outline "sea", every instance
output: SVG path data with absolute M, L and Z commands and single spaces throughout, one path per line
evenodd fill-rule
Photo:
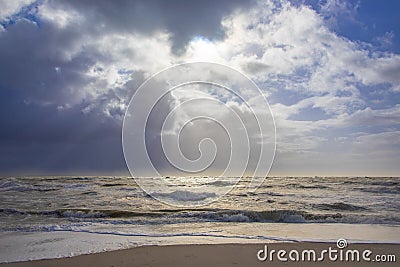
M 88 176 L 63 176 L 17 177 L 13 176 L 0 178 L 0 262 L 11 262 L 38 259 L 64 257 L 148 245 L 169 245 L 174 244 L 292 242 L 306 241 L 333 242 L 339 238 L 344 238 L 351 242 L 390 243 L 400 243 L 400 177 L 268 177 L 255 192 L 248 192 L 249 178 L 244 178 L 226 195 L 207 205 L 192 207 L 178 207 L 164 204 L 142 190 L 131 177 Z M 203 200 L 210 195 L 200 193 L 196 194 L 181 189 L 169 192 L 168 198 L 182 201 Z M 220 188 L 229 184 L 229 178 L 218 178 L 218 182 L 208 184 Z M 197 179 L 195 176 L 184 179 Z

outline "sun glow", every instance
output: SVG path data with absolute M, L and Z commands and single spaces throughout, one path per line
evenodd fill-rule
M 196 37 L 190 42 L 189 46 L 189 50 L 191 55 L 194 60 L 203 61 L 212 61 L 217 59 L 218 57 L 218 53 L 216 45 L 207 39 L 198 37 Z

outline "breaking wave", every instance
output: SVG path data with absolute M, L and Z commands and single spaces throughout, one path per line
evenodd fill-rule
M 341 202 L 331 203 L 333 204 L 326 203 L 320 204 L 316 204 L 313 206 L 323 210 L 332 210 L 347 211 L 352 211 L 365 210 L 369 209 L 361 206 L 360 206 L 349 204 Z
M 218 196 L 214 193 L 208 193 L 206 192 L 202 193 L 198 193 L 189 191 L 181 190 L 177 190 L 169 193 L 154 193 L 151 195 L 159 196 L 172 199 L 174 200 L 183 201 L 200 201 L 204 200 L 208 198 L 214 198 Z
M 184 223 L 189 221 L 216 222 L 239 222 L 280 223 L 333 223 L 337 222 L 342 223 L 374 223 L 391 224 L 400 222 L 400 217 L 396 216 L 389 218 L 367 215 L 340 213 L 313 213 L 304 211 L 288 210 L 270 210 L 262 211 L 240 210 L 206 209 L 166 209 L 149 212 L 138 212 L 118 210 L 67 209 L 62 209 L 46 211 L 41 211 L 27 210 L 27 211 L 12 209 L 0 209 L 0 217 L 5 215 L 40 216 L 46 216 L 62 218 L 87 220 L 92 221 L 98 219 L 106 219 L 109 223 L 113 223 L 113 220 L 125 220 L 121 223 L 134 223 L 139 219 L 141 223 L 146 222 L 150 224 L 164 223 L 168 221 L 175 223 Z M 342 210 L 350 210 L 359 209 L 362 207 L 345 206 L 347 205 L 337 204 L 325 204 L 323 206 L 336 211 L 340 206 Z

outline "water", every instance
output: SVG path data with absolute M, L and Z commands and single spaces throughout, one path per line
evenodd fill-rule
M 69 229 L 71 225 L 103 224 L 108 225 L 156 225 L 205 222 L 264 222 L 339 223 L 400 224 L 400 178 L 331 177 L 327 178 L 293 177 L 280 177 L 268 178 L 255 193 L 248 193 L 245 182 L 240 184 L 226 196 L 210 205 L 196 208 L 180 208 L 168 206 L 157 201 L 142 191 L 130 177 L 11 177 L 0 179 L 0 231 L 18 230 L 23 231 L 41 231 L 52 228 Z M 208 197 L 208 194 L 190 195 L 182 189 L 170 193 L 170 198 L 183 199 L 202 199 Z M 219 181 L 209 186 L 224 186 L 224 182 Z
M 247 193 L 248 180 L 241 181 L 229 194 L 209 205 L 193 208 L 181 208 L 169 206 L 159 202 L 141 190 L 132 178 L 126 177 L 8 177 L 0 179 L 0 246 L 6 243 L 17 246 L 17 239 L 23 242 L 28 235 L 36 240 L 49 235 L 53 236 L 44 240 L 48 249 L 63 238 L 56 237 L 60 233 L 74 233 L 74 240 L 85 242 L 86 250 L 78 251 L 78 254 L 117 248 L 143 244 L 161 244 L 168 239 L 168 243 L 202 242 L 202 240 L 226 242 L 245 242 L 257 240 L 332 240 L 339 232 L 357 240 L 364 240 L 400 242 L 400 178 L 390 177 L 269 177 L 255 193 Z M 205 193 L 189 193 L 181 188 L 170 192 L 168 197 L 175 199 L 201 200 L 211 196 Z M 101 246 L 97 238 L 102 235 L 128 238 L 107 247 L 104 242 Z M 209 184 L 221 188 L 229 183 L 229 178 Z M 320 228 L 325 234 L 315 234 L 316 227 Z M 190 184 L 190 180 L 199 178 L 186 178 L 185 184 Z M 30 257 L 37 258 L 35 252 L 31 252 Z M 80 233 L 82 238 L 78 240 L 75 235 Z M 93 241 L 88 247 L 87 242 L 88 238 Z M 54 257 L 46 254 L 42 257 Z M 93 234 L 90 238 L 86 234 Z

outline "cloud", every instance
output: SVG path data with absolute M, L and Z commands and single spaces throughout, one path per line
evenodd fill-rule
M 391 156 L 398 157 L 400 153 L 400 131 L 390 131 L 388 132 L 384 132 L 369 134 L 364 133 L 359 135 L 356 137 L 352 146 L 353 148 L 353 153 L 361 154 L 365 156 L 369 156 L 375 159 L 380 159 L 380 157 L 385 157 L 389 155 Z
M 321 1 L 320 6 L 320 12 L 325 18 L 327 25 L 334 29 L 338 27 L 339 22 L 343 23 L 343 21 L 355 23 L 360 25 L 360 22 L 356 20 L 357 11 L 361 3 L 358 1 L 354 3 L 348 1 L 336 0 L 327 0 L 325 1 Z
M 169 32 L 172 43 L 171 49 L 176 53 L 182 52 L 189 41 L 196 36 L 204 36 L 210 39 L 219 39 L 224 37 L 224 30 L 221 26 L 221 19 L 226 15 L 238 8 L 246 8 L 255 1 L 241 1 L 237 0 L 231 1 L 211 1 L 189 2 L 181 0 L 165 1 L 160 0 L 142 1 L 143 0 L 135 1 L 124 0 L 111 3 L 108 1 L 77 1 L 73 0 L 68 2 L 52 1 L 48 4 L 55 6 L 55 9 L 63 9 L 72 10 L 84 15 L 86 22 L 84 26 L 90 31 L 95 33 L 101 35 L 105 32 L 118 32 L 122 34 L 129 34 L 133 32 L 137 32 L 148 35 L 161 31 Z
M 18 13 L 23 7 L 28 5 L 34 2 L 34 0 L 18 0 L 14 1 L 0 0 L 0 7 L 1 5 L 0 14 L 0 21 L 10 20 L 14 14 Z
M 3 129 L 0 142 L 7 147 L 8 155 L 2 165 L 3 170 L 24 166 L 31 168 L 57 170 L 74 168 L 90 170 L 97 169 L 94 158 L 99 155 L 105 169 L 124 169 L 121 158 L 119 129 L 129 100 L 139 85 L 151 75 L 170 65 L 187 61 L 208 60 L 225 64 L 237 68 L 256 81 L 270 101 L 276 120 L 279 139 L 278 152 L 286 157 L 288 162 L 277 164 L 278 168 L 298 166 L 299 154 L 313 155 L 306 165 L 311 168 L 323 160 L 335 162 L 328 152 L 336 151 L 326 143 L 337 143 L 341 140 L 352 140 L 354 132 L 364 131 L 368 134 L 376 134 L 375 139 L 384 138 L 397 131 L 399 114 L 400 66 L 400 55 L 389 52 L 379 52 L 370 44 L 361 43 L 338 35 L 333 25 L 336 19 L 347 14 L 348 3 L 340 1 L 325 1 L 318 12 L 309 6 L 291 4 L 286 1 L 200 1 L 192 4 L 182 1 L 49 1 L 36 2 L 29 8 L 32 1 L 1 1 L 0 16 L 3 28 L 0 32 L 0 62 L 7 62 L 0 65 L 0 82 L 2 114 L 0 120 Z M 201 131 L 217 138 L 218 128 L 214 132 L 202 123 Z M 50 166 L 45 165 L 55 153 L 60 155 L 60 161 Z M 218 95 L 235 109 L 241 109 L 223 95 Z M 201 138 L 192 128 L 193 140 Z M 372 98 L 374 91 L 385 96 Z M 352 14 L 358 10 L 356 5 L 351 7 Z M 342 146 L 343 152 L 348 152 L 349 146 Z M 360 136 L 360 144 L 365 145 L 365 141 Z M 97 134 L 98 139 L 88 140 Z M 154 134 L 161 129 L 155 127 Z M 107 157 L 114 159 L 106 163 Z M 37 163 L 41 157 L 44 163 Z M 240 115 L 246 117 L 244 110 Z

